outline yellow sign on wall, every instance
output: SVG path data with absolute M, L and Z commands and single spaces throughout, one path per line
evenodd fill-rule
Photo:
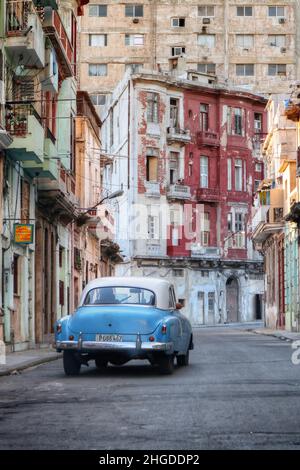
M 14 224 L 14 242 L 18 244 L 29 244 L 33 243 L 34 225 L 32 224 Z

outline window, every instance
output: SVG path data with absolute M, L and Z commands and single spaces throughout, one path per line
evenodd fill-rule
M 172 27 L 178 28 L 181 27 L 185 27 L 185 18 L 172 18 L 171 21 Z
M 284 17 L 284 6 L 269 6 L 268 9 L 268 16 L 271 17 Z
M 177 183 L 179 178 L 179 159 L 180 155 L 179 152 L 175 152 L 173 151 L 171 152 L 170 153 L 169 172 L 169 182 L 171 185 Z
M 215 14 L 214 9 L 215 8 L 214 5 L 204 5 L 202 6 L 198 6 L 198 16 L 205 17 L 214 17 Z
M 147 155 L 146 160 L 146 180 L 149 182 L 157 182 L 158 178 L 158 158 L 155 156 L 153 156 Z
M 236 159 L 235 162 L 235 190 L 238 191 L 242 191 L 242 160 L 240 159 Z
M 209 271 L 204 270 L 206 271 L 201 271 L 201 277 L 204 278 L 209 278 L 210 276 L 210 275 Z
M 176 277 L 184 277 L 184 269 L 173 269 L 173 276 Z
M 214 316 L 215 312 L 215 292 L 208 292 L 208 315 L 211 316 L 209 317 Z
M 89 64 L 89 76 L 107 76 L 107 64 Z
M 111 287 L 106 287 L 96 288 L 89 291 L 84 301 L 84 305 L 106 305 L 110 304 L 112 305 L 116 304 L 139 305 L 155 305 L 155 294 L 151 291 L 147 289 L 118 286 Z
M 210 237 L 210 216 L 209 212 L 204 212 L 204 226 L 202 231 L 201 232 L 201 242 L 202 246 L 207 246 L 209 245 Z
M 262 114 L 260 113 L 254 113 L 254 129 L 255 133 L 260 133 L 262 130 Z
M 65 304 L 65 293 L 64 282 L 60 280 L 59 283 L 59 304 L 60 306 L 64 306 Z
M 149 240 L 159 240 L 159 220 L 158 216 L 148 215 L 148 236 Z
M 232 189 L 232 162 L 230 158 L 228 158 L 227 161 L 227 187 L 228 191 L 231 191 Z
M 227 226 L 228 232 L 232 232 L 233 227 L 232 222 L 232 214 L 230 211 L 227 215 Z
M 128 46 L 143 46 L 144 44 L 144 35 L 142 34 L 126 34 L 125 37 L 125 45 Z
M 91 4 L 93 5 L 89 5 L 89 16 L 92 17 L 107 17 L 107 5 L 95 5 Z
M 89 46 L 98 47 L 102 47 L 107 46 L 107 34 L 89 34 Z
M 174 128 L 178 128 L 179 126 L 179 100 L 175 98 L 170 98 L 170 127 Z
M 259 186 L 261 182 L 260 180 L 255 180 L 254 183 L 254 192 L 257 192 Z
M 215 74 L 216 72 L 216 65 L 213 63 L 199 63 L 197 66 L 197 68 L 198 72 L 203 73 L 211 74 Z
M 14 253 L 13 260 L 13 291 L 14 295 L 18 295 L 19 293 L 19 260 L 19 255 L 15 254 Z
M 129 5 L 125 5 L 125 16 L 128 17 L 143 17 L 143 5 L 139 4 L 127 4 Z
M 245 246 L 245 237 L 244 228 L 245 230 L 244 223 L 244 215 L 245 214 L 236 212 L 235 215 L 235 240 L 236 248 L 244 248 Z
M 201 156 L 200 159 L 200 187 L 203 188 L 208 188 L 208 157 L 204 156 Z
M 209 127 L 209 105 L 205 104 L 200 104 L 200 115 L 199 113 L 200 121 L 200 131 L 208 131 Z
M 268 74 L 269 76 L 284 75 L 285 77 L 286 73 L 286 64 L 268 64 Z
M 243 133 L 243 116 L 242 109 L 240 108 L 233 108 L 229 107 L 228 110 L 228 118 L 227 120 L 228 134 L 235 135 L 242 135 Z
M 91 100 L 95 106 L 102 106 L 106 104 L 106 96 L 108 95 L 102 94 L 98 94 L 96 95 L 90 95 Z
M 254 76 L 254 64 L 236 64 L 236 75 L 239 76 Z
M 253 35 L 243 34 L 239 34 L 237 35 L 236 36 L 236 43 L 238 47 L 250 49 L 251 48 L 253 48 L 254 42 L 254 37 Z
M 248 6 L 239 6 L 241 7 L 237 7 L 237 16 L 252 16 L 253 12 L 252 11 L 252 7 Z
M 185 54 L 186 50 L 187 49 L 183 46 L 181 47 L 172 47 L 172 51 L 171 52 L 172 56 L 179 56 L 183 54 Z
M 132 74 L 133 73 L 137 73 L 143 68 L 143 64 L 137 63 L 132 63 L 130 64 L 126 64 L 126 70 L 130 70 Z
M 286 45 L 286 35 L 268 35 L 268 43 L 270 46 L 277 47 L 285 47 Z
M 261 172 L 262 170 L 262 164 L 260 163 L 256 163 L 255 166 L 255 171 L 257 172 Z
M 215 35 L 213 34 L 199 34 L 198 37 L 198 45 L 203 46 L 210 48 L 216 47 L 215 46 Z
M 61 268 L 63 267 L 64 257 L 64 250 L 63 246 L 59 245 L 59 267 Z M 75 247 L 74 249 L 74 254 L 75 252 Z
M 159 95 L 156 93 L 147 93 L 147 122 L 152 123 L 158 123 L 158 113 Z

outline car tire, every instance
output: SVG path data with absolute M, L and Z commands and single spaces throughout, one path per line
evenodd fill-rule
M 161 374 L 166 375 L 171 375 L 174 371 L 174 355 L 172 354 L 170 355 L 165 355 L 160 358 L 159 363 L 159 369 Z
M 178 355 L 177 358 L 177 365 L 180 367 L 188 366 L 189 364 L 189 349 L 185 355 Z
M 98 370 L 102 370 L 106 368 L 107 368 L 108 362 L 107 360 L 99 358 L 96 358 L 95 360 L 95 364 Z
M 75 376 L 79 375 L 81 367 L 81 363 L 72 351 L 64 351 L 63 354 L 63 365 L 65 373 L 68 376 Z

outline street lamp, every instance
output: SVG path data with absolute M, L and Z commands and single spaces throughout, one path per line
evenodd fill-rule
M 102 200 L 92 207 L 87 209 L 79 215 L 78 220 L 78 222 L 81 221 L 81 223 L 84 223 L 84 219 L 86 215 L 90 212 L 94 210 L 99 206 L 105 201 L 107 200 L 111 200 L 122 196 L 124 193 L 124 191 L 123 190 L 120 190 L 116 191 L 103 198 Z

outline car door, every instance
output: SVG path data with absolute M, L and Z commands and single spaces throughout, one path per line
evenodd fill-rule
M 176 319 L 177 328 L 177 332 L 176 339 L 174 337 L 174 343 L 176 340 L 176 344 L 174 344 L 174 349 L 179 352 L 181 352 L 185 350 L 185 343 L 186 341 L 184 333 L 184 326 L 185 328 L 183 316 L 180 314 L 179 310 L 176 309 L 176 298 L 174 288 L 173 286 L 170 286 L 169 293 L 169 305 L 173 312 L 173 314 Z

